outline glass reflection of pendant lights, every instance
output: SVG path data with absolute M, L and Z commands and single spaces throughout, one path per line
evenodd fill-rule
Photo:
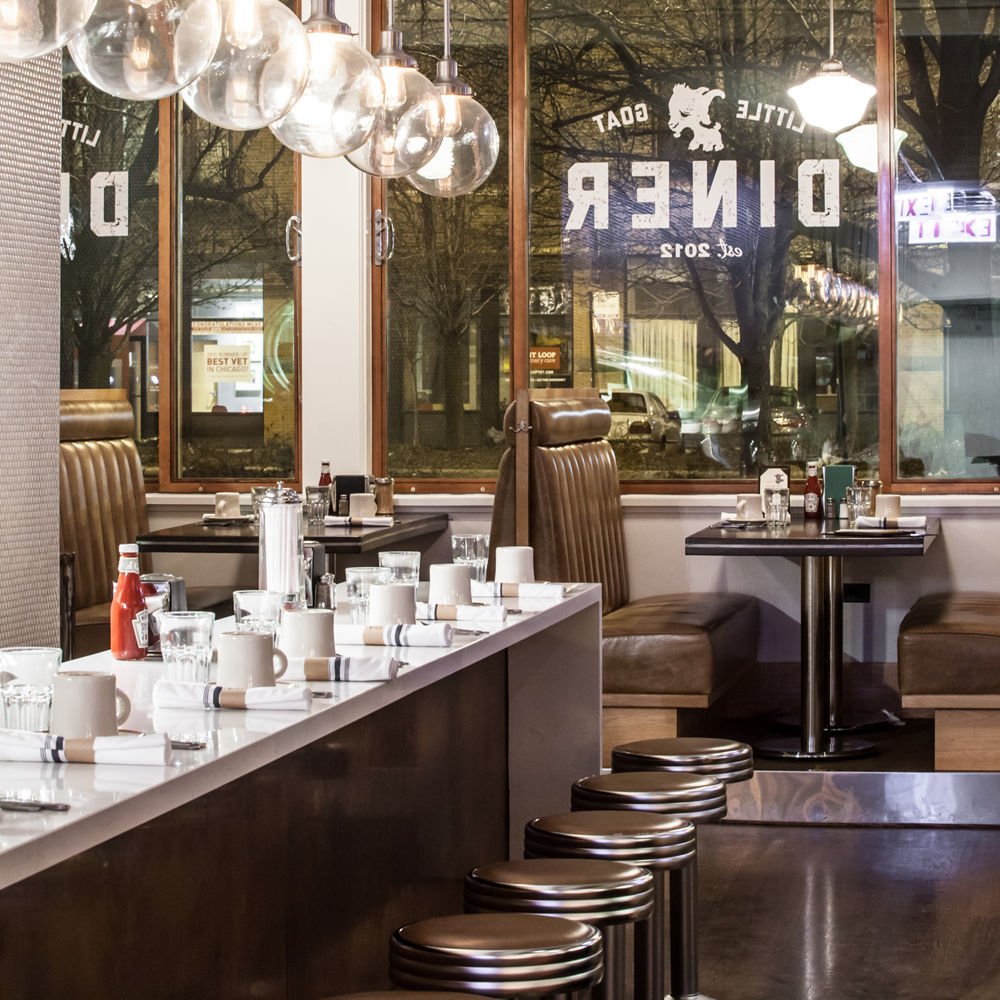
M 425 165 L 437 152 L 442 143 L 444 110 L 438 90 L 417 68 L 416 61 L 402 49 L 402 34 L 394 26 L 393 2 L 388 0 L 388 24 L 381 34 L 380 48 L 375 54 L 385 88 L 382 119 L 370 137 L 358 148 L 346 154 L 347 161 L 364 172 L 381 177 L 399 177 L 409 174 Z
M 4 62 L 30 59 L 56 50 L 84 26 L 94 9 L 96 0 L 0 0 L 0 61 Z
M 834 55 L 834 0 L 830 0 L 829 15 L 830 27 L 829 58 L 823 62 L 819 73 L 803 83 L 789 89 L 788 93 L 796 103 L 801 116 L 807 123 L 830 132 L 837 132 L 859 122 L 864 115 L 871 97 L 876 93 L 875 87 L 860 81 L 845 72 L 842 64 Z
M 444 57 L 439 61 L 435 84 L 440 94 L 444 108 L 444 135 L 440 148 L 429 162 L 407 177 L 408 182 L 419 191 L 430 195 L 447 197 L 467 194 L 479 187 L 488 178 L 496 163 L 499 152 L 499 134 L 494 120 L 482 105 L 473 98 L 471 88 L 458 77 L 457 63 L 451 58 L 450 37 L 450 0 L 444 0 Z
M 208 65 L 218 44 L 221 30 L 221 14 L 218 0 L 100 0 L 84 30 L 69 40 L 67 48 L 78 69 L 92 85 L 117 97 L 129 100 L 155 100 L 175 93 L 194 81 Z
M 847 158 L 854 166 L 874 173 L 878 170 L 877 123 L 864 123 L 837 135 L 836 141 L 842 147 Z M 903 140 L 908 136 L 904 130 L 893 128 L 893 156 L 898 155 Z

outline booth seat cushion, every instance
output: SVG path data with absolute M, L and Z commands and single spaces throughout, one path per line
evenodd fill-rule
M 759 629 L 759 608 L 756 598 L 744 594 L 722 593 L 676 593 L 644 598 L 629 603 L 603 616 L 603 688 L 605 693 L 638 694 L 713 694 L 755 662 Z
M 898 662 L 900 689 L 902 696 L 946 694 L 961 695 L 1000 694 L 1000 593 L 969 591 L 940 593 L 921 597 L 902 620 L 898 637 Z

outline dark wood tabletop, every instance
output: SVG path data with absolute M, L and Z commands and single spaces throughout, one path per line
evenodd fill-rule
M 309 525 L 304 532 L 304 539 L 321 542 L 328 553 L 360 553 L 376 550 L 429 535 L 438 535 L 448 527 L 447 513 L 419 515 L 397 515 L 393 525 L 373 527 L 349 526 L 326 527 L 319 525 Z M 154 552 L 244 553 L 256 553 L 258 546 L 257 526 L 248 524 L 218 525 L 195 522 L 148 532 L 137 537 L 140 550 Z
M 801 515 L 793 513 L 792 523 L 784 526 L 743 527 L 730 523 L 725 526 L 717 524 L 701 529 L 685 539 L 685 554 L 691 555 L 820 556 L 919 556 L 925 553 L 938 534 L 939 522 L 938 518 L 929 518 L 925 529 L 905 530 L 899 533 L 867 534 L 861 531 L 835 531 L 846 526 L 846 522 L 805 521 Z

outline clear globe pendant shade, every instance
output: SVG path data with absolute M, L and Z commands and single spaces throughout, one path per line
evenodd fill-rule
M 413 172 L 429 162 L 439 149 L 443 138 L 443 106 L 438 90 L 430 80 L 416 69 L 415 62 L 398 47 L 399 32 L 388 28 L 383 34 L 382 46 L 376 56 L 385 90 L 382 119 L 367 140 L 356 149 L 346 154 L 347 161 L 364 172 L 381 177 L 401 177 Z
M 500 143 L 498 130 L 492 116 L 469 94 L 444 94 L 445 120 L 444 136 L 439 150 L 429 162 L 405 178 L 413 187 L 426 194 L 441 197 L 450 197 L 468 194 L 483 184 L 491 173 L 498 159 Z
M 315 24 L 305 21 L 310 47 L 310 73 L 305 91 L 289 112 L 269 127 L 283 144 L 300 153 L 316 157 L 332 157 L 342 155 L 358 148 L 368 139 L 381 121 L 384 86 L 376 61 L 350 34 L 328 31 L 322 22 Z
M 154 100 L 174 94 L 195 80 L 208 65 L 218 45 L 221 28 L 221 13 L 218 0 L 140 0 L 132 4 L 125 0 L 100 0 L 84 30 L 69 40 L 67 48 L 80 73 L 94 86 L 117 97 L 132 100 Z
M 276 121 L 288 112 L 304 91 L 309 73 L 309 41 L 301 21 L 278 0 L 221 0 L 222 29 L 218 45 L 205 71 L 181 92 L 182 99 L 196 114 L 215 125 L 232 130 L 259 129 Z
M 864 117 L 869 103 L 877 89 L 847 74 L 839 61 L 831 59 L 823 63 L 821 72 L 803 83 L 789 89 L 788 92 L 795 102 L 802 118 L 809 124 L 830 132 L 837 132 L 856 124 Z
M 96 0 L 0 0 L 0 61 L 7 62 L 25 60 L 54 51 L 83 28 L 94 9 Z

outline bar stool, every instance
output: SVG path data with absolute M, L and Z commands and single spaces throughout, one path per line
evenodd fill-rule
M 569 917 L 589 923 L 601 929 L 604 950 L 604 977 L 594 994 L 609 1000 L 623 1000 L 625 993 L 625 928 L 630 923 L 649 920 L 653 909 L 654 880 L 649 870 L 620 862 L 569 858 L 535 858 L 500 862 L 477 867 L 465 878 L 465 907 L 470 912 L 525 912 Z M 643 979 L 648 962 L 644 948 L 640 946 L 641 961 L 636 963 L 636 972 L 644 992 L 648 988 Z M 646 949 L 649 943 L 637 933 L 637 943 L 642 939 Z
M 648 868 L 654 875 L 654 902 L 649 927 L 647 970 L 643 978 L 648 985 L 647 1000 L 663 1000 L 665 993 L 665 967 L 666 915 L 665 872 L 688 866 L 696 853 L 694 825 L 683 818 L 619 810 L 598 810 L 550 815 L 530 821 L 525 828 L 525 857 L 559 857 L 592 858 L 620 861 Z M 686 906 L 678 912 L 685 913 L 691 908 Z
M 422 991 L 392 990 L 380 990 L 341 995 L 325 998 L 325 1000 L 482 1000 L 479 995 L 440 991 Z
M 431 918 L 404 926 L 394 932 L 390 941 L 389 972 L 393 984 L 409 989 L 459 991 L 500 997 L 566 994 L 591 987 L 601 979 L 603 969 L 601 932 L 586 923 L 567 918 L 518 913 L 472 913 Z
M 666 771 L 704 774 L 726 783 L 749 780 L 754 772 L 752 748 L 747 744 L 731 740 L 694 737 L 669 738 L 642 740 L 620 745 L 612 750 L 611 761 L 613 772 L 636 771 Z
M 571 791 L 571 799 L 574 810 L 617 809 L 680 816 L 694 823 L 714 822 L 724 818 L 726 811 L 726 785 L 714 778 L 697 774 L 657 771 L 637 771 L 595 775 L 575 781 Z M 706 1000 L 698 985 L 697 914 L 697 853 L 688 865 L 669 871 L 670 896 L 671 996 L 676 1000 Z

